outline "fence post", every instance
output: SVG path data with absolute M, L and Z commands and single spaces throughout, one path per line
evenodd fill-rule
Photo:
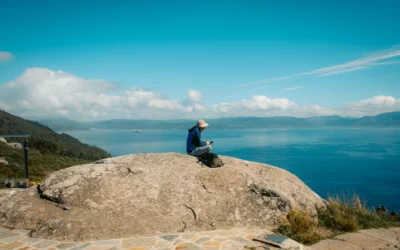
M 26 186 L 24 187 L 28 188 L 29 187 L 28 170 L 28 141 L 26 138 L 24 141 L 24 175 L 26 184 L 25 184 Z

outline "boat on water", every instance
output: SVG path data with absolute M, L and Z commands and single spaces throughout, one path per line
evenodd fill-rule
M 142 131 L 140 130 L 134 130 L 131 132 L 136 133 L 142 133 Z

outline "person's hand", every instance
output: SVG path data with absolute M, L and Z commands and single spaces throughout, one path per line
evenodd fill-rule
M 208 140 L 206 143 L 206 145 L 210 145 L 211 144 Z

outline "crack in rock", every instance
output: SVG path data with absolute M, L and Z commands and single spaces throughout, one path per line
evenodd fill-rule
M 197 217 L 196 213 L 193 208 L 190 207 L 186 205 L 183 205 L 187 208 L 190 209 L 193 214 L 195 222 L 196 220 L 197 222 Z
M 129 167 L 127 167 L 128 174 L 126 175 L 132 174 L 134 176 L 140 173 L 142 173 L 142 171 L 136 171 L 136 172 Z
M 272 190 L 271 190 L 252 184 L 250 187 L 250 191 L 258 195 L 269 197 L 273 197 L 280 198 L 281 196 L 276 192 Z
M 277 208 L 281 211 L 285 212 L 289 212 L 291 208 L 291 204 L 289 200 L 277 192 L 273 190 L 267 189 L 268 188 L 257 186 L 259 185 L 252 184 L 249 189 L 249 191 L 255 194 L 256 196 L 267 197 L 272 200 L 276 200 L 277 206 Z
M 207 188 L 203 182 L 201 182 L 202 186 L 206 191 L 208 193 L 212 193 L 210 192 L 209 192 Z
M 57 198 L 46 195 L 42 192 L 39 192 L 39 198 L 42 199 L 47 200 L 53 202 L 57 204 L 66 204 L 65 198 L 63 197 L 62 193 L 59 194 Z
M 177 232 L 184 232 L 185 228 L 186 230 L 187 225 L 184 221 L 182 222 L 184 225 L 184 227 L 180 230 Z

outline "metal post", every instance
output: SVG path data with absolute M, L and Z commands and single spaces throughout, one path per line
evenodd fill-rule
M 24 168 L 25 166 L 24 171 L 25 169 L 24 174 L 26 185 L 25 187 L 27 188 L 29 187 L 28 170 L 28 141 L 26 138 L 24 141 L 24 164 L 25 162 L 24 166 Z

